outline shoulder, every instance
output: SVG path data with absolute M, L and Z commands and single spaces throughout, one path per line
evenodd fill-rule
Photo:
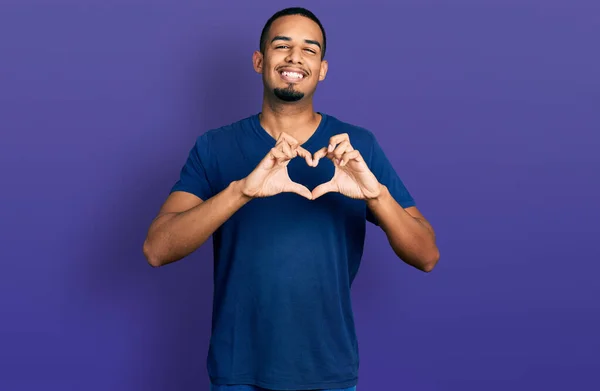
M 358 150 L 363 158 L 372 169 L 375 172 L 383 174 L 394 170 L 386 152 L 396 153 L 396 151 L 393 145 L 382 146 L 373 132 L 365 127 L 350 123 L 339 119 L 329 114 L 328 119 L 330 123 L 332 135 L 337 134 L 344 133 L 348 135 L 349 141 L 354 150 Z
M 227 144 L 233 139 L 237 138 L 242 134 L 246 133 L 252 124 L 252 117 L 247 117 L 216 128 L 209 129 L 202 134 L 196 137 L 196 146 L 204 146 L 210 144 L 215 148 L 221 144 Z
M 251 128 L 253 117 L 247 117 L 216 128 L 210 128 L 203 133 L 196 137 L 193 151 L 203 158 L 208 158 L 213 155 L 218 155 L 230 150 L 233 144 L 237 142 L 242 136 L 247 135 Z
M 359 150 L 363 153 L 370 153 L 377 145 L 377 140 L 375 134 L 370 130 L 365 127 L 342 120 L 332 115 L 327 114 L 328 125 L 330 126 L 332 136 L 339 134 L 347 134 L 350 142 L 354 148 Z

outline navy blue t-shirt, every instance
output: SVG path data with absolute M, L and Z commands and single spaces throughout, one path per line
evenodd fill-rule
M 326 389 L 351 387 L 357 384 L 359 360 L 350 289 L 361 262 L 367 221 L 377 224 L 364 201 L 351 199 L 337 193 L 330 193 L 311 201 L 293 193 L 284 193 L 272 197 L 253 199 L 239 210 L 214 233 L 214 299 L 212 329 L 207 365 L 210 378 L 214 384 L 249 384 L 269 389 L 286 390 Z M 227 126 L 211 130 L 199 136 L 172 190 L 188 192 L 206 200 L 225 189 L 231 182 L 245 178 L 277 142 L 262 128 L 257 114 Z M 317 130 L 302 146 L 312 153 L 327 145 L 331 136 L 346 132 L 353 147 L 359 151 L 378 180 L 388 187 L 393 197 L 405 208 L 416 204 L 371 132 L 322 113 L 322 118 Z M 335 168 L 329 159 L 321 159 L 317 167 L 310 167 L 299 157 L 289 162 L 288 169 L 291 179 L 311 189 L 331 179 Z

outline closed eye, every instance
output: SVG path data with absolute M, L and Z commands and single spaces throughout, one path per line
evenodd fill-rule
M 287 45 L 279 45 L 274 48 L 276 49 L 288 49 L 291 47 Z M 306 48 L 305 51 L 307 51 L 312 54 L 316 54 L 316 52 L 315 50 L 310 48 Z

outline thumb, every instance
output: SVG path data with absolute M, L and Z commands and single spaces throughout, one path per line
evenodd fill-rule
M 316 199 L 320 197 L 325 194 L 336 191 L 336 185 L 331 181 L 319 185 L 313 189 L 312 194 L 312 199 Z
M 286 192 L 292 192 L 297 194 L 310 200 L 314 198 L 310 190 L 304 186 L 292 181 L 291 181 L 284 187 L 283 191 Z

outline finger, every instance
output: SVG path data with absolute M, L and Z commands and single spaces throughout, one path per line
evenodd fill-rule
M 346 133 L 342 133 L 344 134 L 339 134 L 331 137 L 329 141 L 328 152 L 333 152 L 337 145 L 343 141 L 349 141 L 349 135 Z
M 325 194 L 336 191 L 336 187 L 333 182 L 329 181 L 320 185 L 313 189 L 312 194 L 312 198 L 313 200 L 318 198 L 324 195 Z
M 323 147 L 323 148 L 319 150 L 314 154 L 313 155 L 313 164 L 314 166 L 318 165 L 319 160 L 324 157 L 327 156 L 328 150 L 328 148 L 327 147 Z
M 281 132 L 277 139 L 276 144 L 276 146 L 284 142 L 288 142 L 291 145 L 297 145 L 299 144 L 297 140 L 295 138 L 288 134 L 284 132 Z
M 295 155 L 291 147 L 287 141 L 285 141 L 280 144 L 280 146 L 282 151 L 288 159 L 295 157 Z
M 309 151 L 308 151 L 302 147 L 298 146 L 296 149 L 296 151 L 297 155 L 305 159 L 308 165 L 311 166 L 315 166 L 312 155 L 311 155 Z
M 344 140 L 331 152 L 327 155 L 331 158 L 334 158 L 338 160 L 338 164 L 339 163 L 339 159 L 341 159 L 344 153 L 349 152 L 347 151 L 352 151 L 353 149 L 348 140 Z
M 281 132 L 277 138 L 276 143 L 276 145 L 282 143 L 280 142 L 286 141 L 289 136 L 287 133 L 283 132 Z
M 286 192 L 290 192 L 295 193 L 312 201 L 313 197 L 313 196 L 310 190 L 304 186 L 299 184 L 292 181 L 291 181 L 284 187 L 283 191 Z
M 357 150 L 352 150 L 352 151 L 344 153 L 342 157 L 340 162 L 340 166 L 344 166 L 349 162 L 347 161 L 353 160 L 358 161 L 356 162 L 362 161 L 362 157 L 359 151 Z
M 275 160 L 279 163 L 283 162 L 283 161 L 287 160 L 286 155 L 280 150 L 276 148 L 272 148 L 270 152 L 270 154 L 274 160 Z

